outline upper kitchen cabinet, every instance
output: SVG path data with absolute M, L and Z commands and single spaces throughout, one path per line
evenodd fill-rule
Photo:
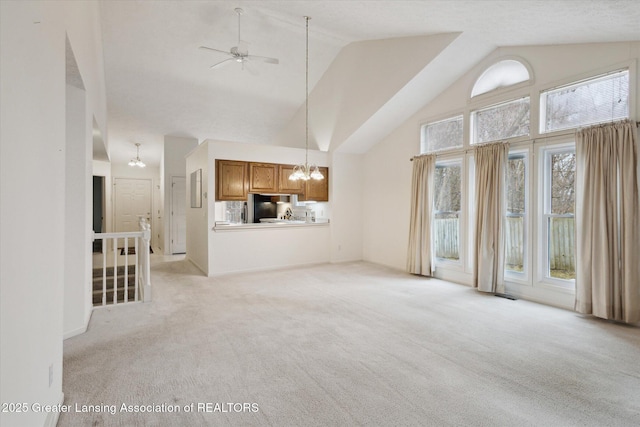
M 249 183 L 249 169 L 248 162 L 227 160 L 216 160 L 216 175 L 217 179 L 216 188 L 216 201 L 244 201 L 247 199 Z
M 269 163 L 249 163 L 249 193 L 278 193 L 278 165 Z
M 304 191 L 304 182 L 299 180 L 294 181 L 289 179 L 289 176 L 293 173 L 294 167 L 293 165 L 284 165 L 280 164 L 279 167 L 279 183 L 278 188 L 280 193 L 291 194 L 302 194 Z
M 329 179 L 329 171 L 327 167 L 319 167 L 320 172 L 324 175 L 324 179 L 318 180 L 310 179 L 304 183 L 304 193 L 299 196 L 298 200 L 303 201 L 308 201 L 329 202 L 329 187 L 328 183 Z

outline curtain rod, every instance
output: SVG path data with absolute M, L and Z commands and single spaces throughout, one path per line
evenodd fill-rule
M 546 136 L 534 139 L 528 140 L 535 144 L 540 140 L 547 139 L 553 137 L 560 137 L 570 135 L 575 135 L 576 131 L 572 131 L 568 132 L 560 133 L 550 136 Z M 412 161 L 416 158 L 432 154 L 438 155 L 437 151 L 436 153 L 423 154 L 411 157 L 409 160 Z M 473 150 L 473 148 L 467 148 L 460 152 L 465 153 L 465 154 Z M 635 122 L 637 128 L 640 128 L 640 120 Z M 474 146 L 480 146 L 483 144 L 474 144 Z M 614 122 L 607 122 L 610 123 L 616 123 Z

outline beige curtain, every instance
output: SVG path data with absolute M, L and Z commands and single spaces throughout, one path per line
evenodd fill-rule
M 627 121 L 582 129 L 576 133 L 576 223 L 577 245 L 576 274 L 576 300 L 575 307 L 578 312 L 629 323 L 640 321 L 640 222 L 639 209 L 637 128 L 635 123 Z
M 494 143 L 476 147 L 474 156 L 475 160 L 475 241 L 473 255 L 474 266 L 473 277 L 473 286 L 484 292 L 504 293 L 504 258 L 503 227 L 505 211 L 505 176 L 509 145 L 505 143 Z
M 431 221 L 433 209 L 433 186 L 435 171 L 436 155 L 427 155 L 413 158 L 413 174 L 411 196 L 410 229 L 407 262 L 407 272 L 431 277 L 434 267 L 432 245 L 432 232 Z

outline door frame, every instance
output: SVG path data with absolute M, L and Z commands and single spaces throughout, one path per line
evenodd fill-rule
M 186 195 L 187 187 L 187 183 L 186 176 L 178 175 L 171 175 L 170 177 L 171 191 L 170 189 L 169 212 L 170 217 L 169 220 L 169 236 L 167 236 L 169 241 L 169 246 L 168 244 L 170 254 L 175 254 L 174 249 L 173 237 L 174 227 L 173 219 L 174 195 L 173 188 L 174 178 L 180 178 L 184 179 L 185 187 L 185 201 L 184 199 L 185 207 L 185 214 L 187 207 Z M 185 248 L 185 252 L 179 252 L 179 254 L 186 253 L 186 246 Z
M 150 213 L 149 224 L 152 228 L 151 239 L 150 245 L 153 246 L 154 239 L 153 238 L 153 212 L 154 203 L 153 178 L 147 177 L 149 178 L 143 177 L 141 178 L 137 177 L 117 176 L 112 178 L 112 190 L 111 194 L 112 204 L 112 228 L 115 233 L 117 223 L 116 212 L 117 208 L 116 204 L 117 194 L 116 183 L 118 179 L 135 180 L 148 181 L 150 185 Z

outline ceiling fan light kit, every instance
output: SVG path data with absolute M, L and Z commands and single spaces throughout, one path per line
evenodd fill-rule
M 300 180 L 307 181 L 311 179 L 318 180 L 324 179 L 324 177 L 317 166 L 308 164 L 309 138 L 308 139 L 309 130 L 308 121 L 309 111 L 308 107 L 309 93 L 308 85 L 309 77 L 309 23 L 310 17 L 305 16 L 306 26 L 306 52 L 305 75 L 305 87 L 306 91 L 305 104 L 305 164 L 300 164 L 295 166 L 293 172 L 289 175 L 289 180 L 295 181 Z
M 205 46 L 200 46 L 201 49 L 222 53 L 230 57 L 209 67 L 214 70 L 232 61 L 241 63 L 243 71 L 246 62 L 253 61 L 259 61 L 271 64 L 279 64 L 279 60 L 275 58 L 253 55 L 249 55 L 248 50 L 247 43 L 241 39 L 241 15 L 245 12 L 240 8 L 236 8 L 235 11 L 238 16 L 238 38 L 237 45 L 232 47 L 227 51 L 222 50 Z

